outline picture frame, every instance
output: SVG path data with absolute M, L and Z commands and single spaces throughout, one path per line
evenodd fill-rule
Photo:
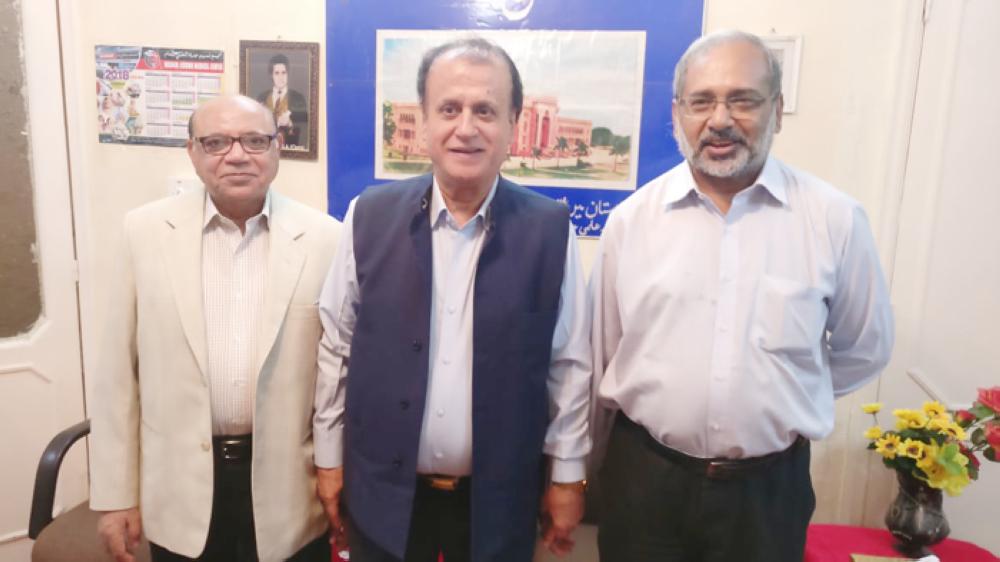
M 766 46 L 776 57 L 782 68 L 782 90 L 784 101 L 783 114 L 795 113 L 797 106 L 798 83 L 803 39 L 801 35 L 772 35 L 761 37 Z
M 239 93 L 257 100 L 275 112 L 275 118 L 282 140 L 281 157 L 288 159 L 316 160 L 318 152 L 319 43 L 309 42 L 240 40 L 239 69 Z

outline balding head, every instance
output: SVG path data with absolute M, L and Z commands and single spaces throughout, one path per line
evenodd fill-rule
M 199 104 L 189 119 L 188 126 L 189 139 L 196 139 L 196 133 L 195 123 L 197 116 L 205 112 L 211 112 L 221 107 L 231 107 L 240 108 L 249 112 L 258 112 L 275 125 L 274 130 L 268 132 L 275 132 L 277 128 L 274 119 L 273 113 L 264 106 L 252 98 L 238 94 L 234 95 L 225 95 L 214 98 Z M 198 133 L 198 136 L 203 136 L 204 133 Z
M 678 99 L 684 95 L 684 89 L 687 77 L 687 70 L 693 61 L 709 54 L 715 47 L 725 44 L 741 42 L 751 45 L 761 54 L 768 70 L 767 82 L 770 88 L 770 95 L 776 96 L 781 93 L 782 71 L 779 61 L 757 35 L 737 30 L 721 30 L 703 36 L 692 43 L 681 57 L 675 68 L 673 84 L 673 98 Z
M 189 123 L 188 153 L 195 170 L 220 213 L 242 227 L 246 220 L 261 211 L 270 185 L 278 170 L 280 142 L 272 112 L 256 101 L 245 96 L 229 95 L 216 98 L 203 103 L 193 113 Z

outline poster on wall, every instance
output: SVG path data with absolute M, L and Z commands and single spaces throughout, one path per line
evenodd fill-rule
M 502 30 L 476 33 L 504 48 L 518 64 L 524 90 L 524 104 L 501 174 L 515 181 L 538 186 L 600 188 L 634 190 L 640 125 L 645 32 L 626 32 L 526 30 Z M 421 54 L 438 45 L 469 35 L 463 31 L 378 30 L 377 37 L 374 178 L 381 179 L 400 179 L 430 172 L 431 166 L 421 131 L 423 116 L 414 87 Z
M 187 126 L 191 114 L 199 103 L 221 94 L 224 69 L 224 56 L 221 50 L 178 49 L 140 46 L 119 46 L 97 45 L 95 49 L 98 132 L 100 143 L 135 144 L 180 147 L 185 145 L 188 137 Z
M 256 99 L 272 111 L 282 140 L 281 158 L 316 160 L 317 156 L 319 43 L 240 40 L 240 93 Z
M 452 39 L 474 35 L 496 42 L 509 53 L 520 71 L 524 85 L 524 106 L 500 173 L 505 177 L 566 204 L 579 236 L 598 237 L 610 211 L 640 186 L 682 161 L 671 134 L 670 105 L 673 67 L 689 43 L 701 34 L 703 0 L 637 0 L 626 7 L 595 1 L 495 0 L 463 3 L 444 0 L 386 0 L 377 6 L 328 1 L 327 17 L 328 113 L 328 189 L 330 214 L 342 219 L 351 199 L 369 185 L 426 173 L 432 169 L 422 134 L 423 112 L 417 99 L 416 76 L 422 53 Z

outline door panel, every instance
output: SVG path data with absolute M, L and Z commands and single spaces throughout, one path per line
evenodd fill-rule
M 15 2 L 21 9 L 25 79 L 24 94 L 27 100 L 29 149 L 34 197 L 35 253 L 39 271 L 42 308 L 40 317 L 27 333 L 0 339 L 0 435 L 4 460 L 0 465 L 0 562 L 27 561 L 31 543 L 26 536 L 35 469 L 43 448 L 56 432 L 84 418 L 73 229 L 63 111 L 57 19 L 55 2 Z M 86 468 L 84 447 L 78 445 L 64 463 L 56 500 L 58 507 L 71 507 L 86 497 Z

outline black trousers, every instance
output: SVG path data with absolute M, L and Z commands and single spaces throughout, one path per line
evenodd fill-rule
M 249 455 L 245 460 L 235 462 L 222 460 L 217 454 L 214 465 L 214 489 L 211 519 L 205 549 L 198 558 L 183 557 L 156 544 L 150 544 L 152 562 L 184 562 L 193 560 L 208 562 L 254 562 L 258 560 L 255 535 L 251 488 L 251 466 Z M 301 549 L 287 560 L 298 562 L 331 562 L 331 548 L 325 533 Z
M 454 491 L 445 491 L 432 488 L 422 480 L 418 480 L 415 496 L 405 556 L 402 560 L 389 553 L 358 530 L 348 515 L 347 528 L 351 562 L 437 562 L 440 553 L 446 562 L 470 562 L 470 501 L 469 486 L 467 481 Z
M 601 561 L 610 562 L 802 562 L 807 526 L 816 505 L 809 472 L 810 453 L 808 443 L 795 447 L 760 469 L 724 478 L 711 478 L 669 458 L 647 431 L 620 414 L 612 431 L 604 464 L 600 471 L 601 489 L 598 543 Z

